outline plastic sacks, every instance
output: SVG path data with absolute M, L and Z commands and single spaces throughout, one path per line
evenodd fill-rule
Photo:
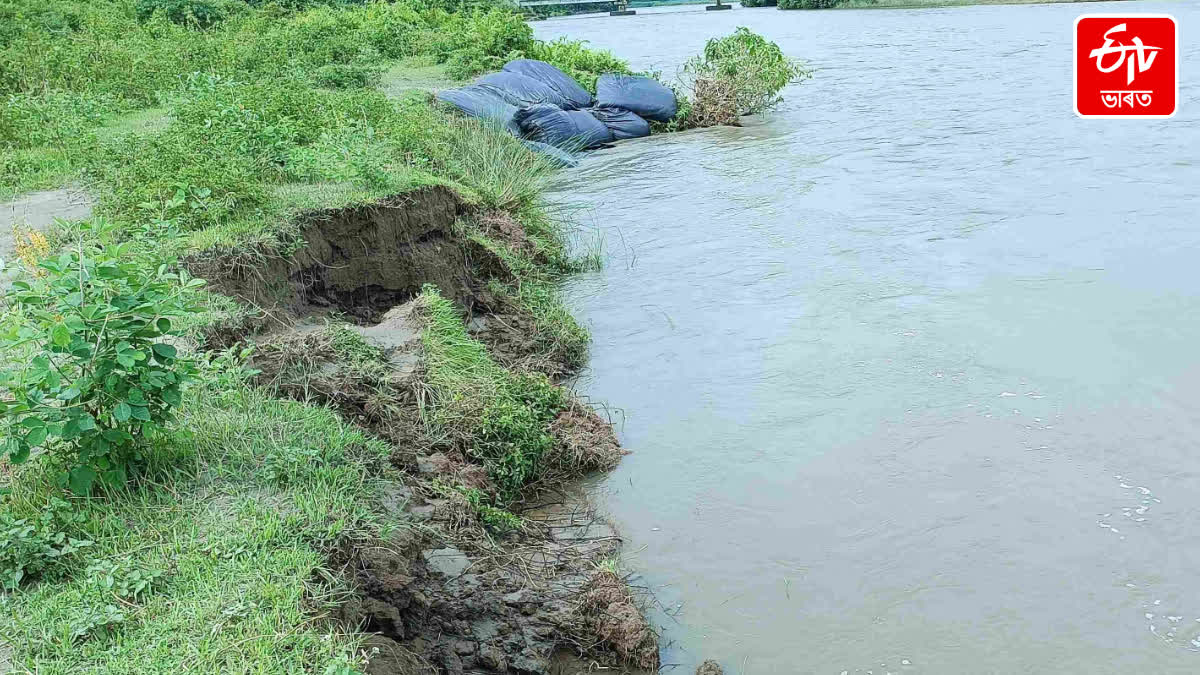
M 468 116 L 491 121 L 498 124 L 515 136 L 520 136 L 520 128 L 514 119 L 519 108 L 507 102 L 492 90 L 475 85 L 460 88 L 438 91 L 435 98 L 452 105 Z
M 527 76 L 544 84 L 555 90 L 569 104 L 561 107 L 567 109 L 582 109 L 591 105 L 593 101 L 592 95 L 572 78 L 556 67 L 543 61 L 527 59 L 516 59 L 505 64 L 502 70 Z
M 524 107 L 543 103 L 562 108 L 570 106 L 569 102 L 550 86 L 532 78 L 519 73 L 497 72 L 481 76 L 474 85 L 493 91 L 509 103 L 518 107 Z
M 677 103 L 673 92 L 668 88 L 654 79 L 646 77 L 611 74 L 604 74 L 597 79 L 597 100 L 598 106 L 622 108 L 629 110 L 649 120 L 665 122 L 670 121 L 677 113 Z
M 615 140 L 621 140 L 649 136 L 651 132 L 649 123 L 644 119 L 631 111 L 619 108 L 597 106 L 586 110 L 608 128 Z
M 579 161 L 570 153 L 562 149 L 540 142 L 528 140 L 523 140 L 522 143 L 533 152 L 540 154 L 547 158 L 554 165 L 560 167 L 573 167 L 578 165 Z
M 561 148 L 572 150 L 591 148 L 613 141 L 613 135 L 606 126 L 590 113 L 583 111 L 565 111 L 555 106 L 547 104 L 538 104 L 519 110 L 514 118 L 526 138 Z

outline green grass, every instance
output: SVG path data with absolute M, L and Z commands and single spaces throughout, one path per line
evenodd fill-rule
M 210 368 L 202 386 L 191 393 L 178 434 L 158 445 L 150 475 L 126 490 L 74 504 L 88 516 L 73 535 L 93 542 L 68 576 L 36 583 L 22 592 L 0 597 L 0 632 L 14 650 L 14 663 L 37 673 L 71 673 L 97 669 L 113 673 L 234 672 L 324 672 L 327 665 L 346 664 L 359 638 L 345 634 L 322 617 L 346 588 L 326 567 L 330 547 L 338 541 L 379 531 L 372 507 L 388 448 L 338 419 L 331 411 L 271 398 L 244 383 L 236 368 Z M 35 474 L 48 468 L 44 462 L 27 465 L 13 479 L 3 506 L 16 514 L 35 514 L 54 491 Z M 161 573 L 161 577 L 138 597 L 120 597 L 121 581 L 136 573 Z M 116 568 L 115 590 L 96 568 Z
M 396 98 L 409 93 L 430 92 L 455 86 L 457 82 L 450 76 L 445 65 L 438 63 L 435 57 L 428 55 L 405 58 L 393 64 L 383 72 L 379 88 L 390 97 Z
M 427 323 L 422 335 L 426 358 L 427 378 L 433 397 L 432 422 L 465 444 L 467 452 L 483 463 L 498 488 L 501 501 L 515 500 L 525 486 L 540 477 L 543 457 L 552 449 L 553 439 L 547 431 L 548 425 L 567 402 L 565 392 L 551 384 L 545 376 L 536 374 L 515 374 L 497 365 L 483 345 L 468 335 L 458 309 L 431 287 L 426 287 L 420 298 Z

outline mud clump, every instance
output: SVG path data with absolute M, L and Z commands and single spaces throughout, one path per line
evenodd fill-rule
M 549 473 L 574 473 L 612 470 L 627 452 L 621 448 L 610 423 L 601 418 L 594 410 L 574 399 L 567 408 L 558 413 L 549 429 L 555 440 L 554 448 L 545 460 L 550 467 Z
M 659 665 L 657 636 L 642 614 L 629 588 L 615 573 L 602 569 L 594 576 L 582 597 L 583 612 L 590 629 L 625 662 L 646 670 L 656 670 Z
M 724 675 L 723 669 L 716 661 L 710 660 L 706 660 L 696 669 L 696 675 Z

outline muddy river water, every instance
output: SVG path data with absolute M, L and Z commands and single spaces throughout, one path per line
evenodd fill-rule
M 770 119 L 749 126 L 656 137 L 593 154 L 556 180 L 557 199 L 588 207 L 580 216 L 603 234 L 607 267 L 571 281 L 570 302 L 594 334 L 591 362 L 579 388 L 609 406 L 631 455 L 595 489 L 627 538 L 626 563 L 657 596 L 667 662 L 683 673 L 711 656 L 736 673 L 1200 673 L 1200 39 L 1200 3 L 1138 3 L 825 12 L 643 10 L 634 18 L 567 18 L 535 23 L 537 36 L 582 38 L 628 59 L 635 68 L 671 72 L 709 38 L 745 24 L 816 67 L 816 79 L 785 91 L 786 101 Z M 1171 12 L 1184 26 L 1181 111 L 1172 121 L 1080 121 L 1071 113 L 1070 31 L 1078 13 L 1125 10 Z

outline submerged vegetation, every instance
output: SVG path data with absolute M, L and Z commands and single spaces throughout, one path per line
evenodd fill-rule
M 810 77 L 810 72 L 802 64 L 785 56 L 776 44 L 744 28 L 739 28 L 730 36 L 710 39 L 701 54 L 687 61 L 683 68 L 685 84 L 691 94 L 691 104 L 686 126 L 702 127 L 736 123 L 739 116 L 764 113 L 781 101 L 780 92 L 788 85 Z
M 554 381 L 582 365 L 589 336 L 558 299 L 560 277 L 595 262 L 568 255 L 565 226 L 542 206 L 539 191 L 553 167 L 510 135 L 443 109 L 403 82 L 408 71 L 461 79 L 521 56 L 550 61 L 592 90 L 599 73 L 630 70 L 612 55 L 571 41 L 540 42 L 512 9 L 425 0 L 390 2 L 203 0 L 0 1 L 0 197 L 71 184 L 83 186 L 99 200 L 93 218 L 39 232 L 19 231 L 0 322 L 0 665 L 37 672 L 358 672 L 367 658 L 357 624 L 333 620 L 353 589 L 333 560 L 403 531 L 436 538 L 389 495 L 417 492 L 408 501 L 464 505 L 471 517 L 458 525 L 499 537 L 524 531 L 517 509 L 529 492 L 564 476 L 612 466 L 621 454 L 609 427 Z M 727 81 L 736 114 L 763 111 L 801 71 L 759 37 L 743 31 L 711 45 L 692 71 L 698 79 Z M 335 291 L 313 246 L 346 243 L 320 227 L 395 228 L 392 255 L 428 266 L 430 279 L 386 290 L 369 281 Z M 419 366 L 401 379 L 392 356 L 357 332 L 391 305 L 412 301 Z M 306 311 L 328 322 L 320 333 L 291 335 L 292 323 Z M 652 632 L 639 633 L 639 665 L 655 661 Z M 413 468 L 447 456 L 453 469 L 417 476 Z M 678 126 L 737 121 L 704 113 L 689 121 L 684 112 Z M 269 285 L 277 272 L 271 306 L 254 285 Z M 482 314 L 492 333 L 473 329 Z

